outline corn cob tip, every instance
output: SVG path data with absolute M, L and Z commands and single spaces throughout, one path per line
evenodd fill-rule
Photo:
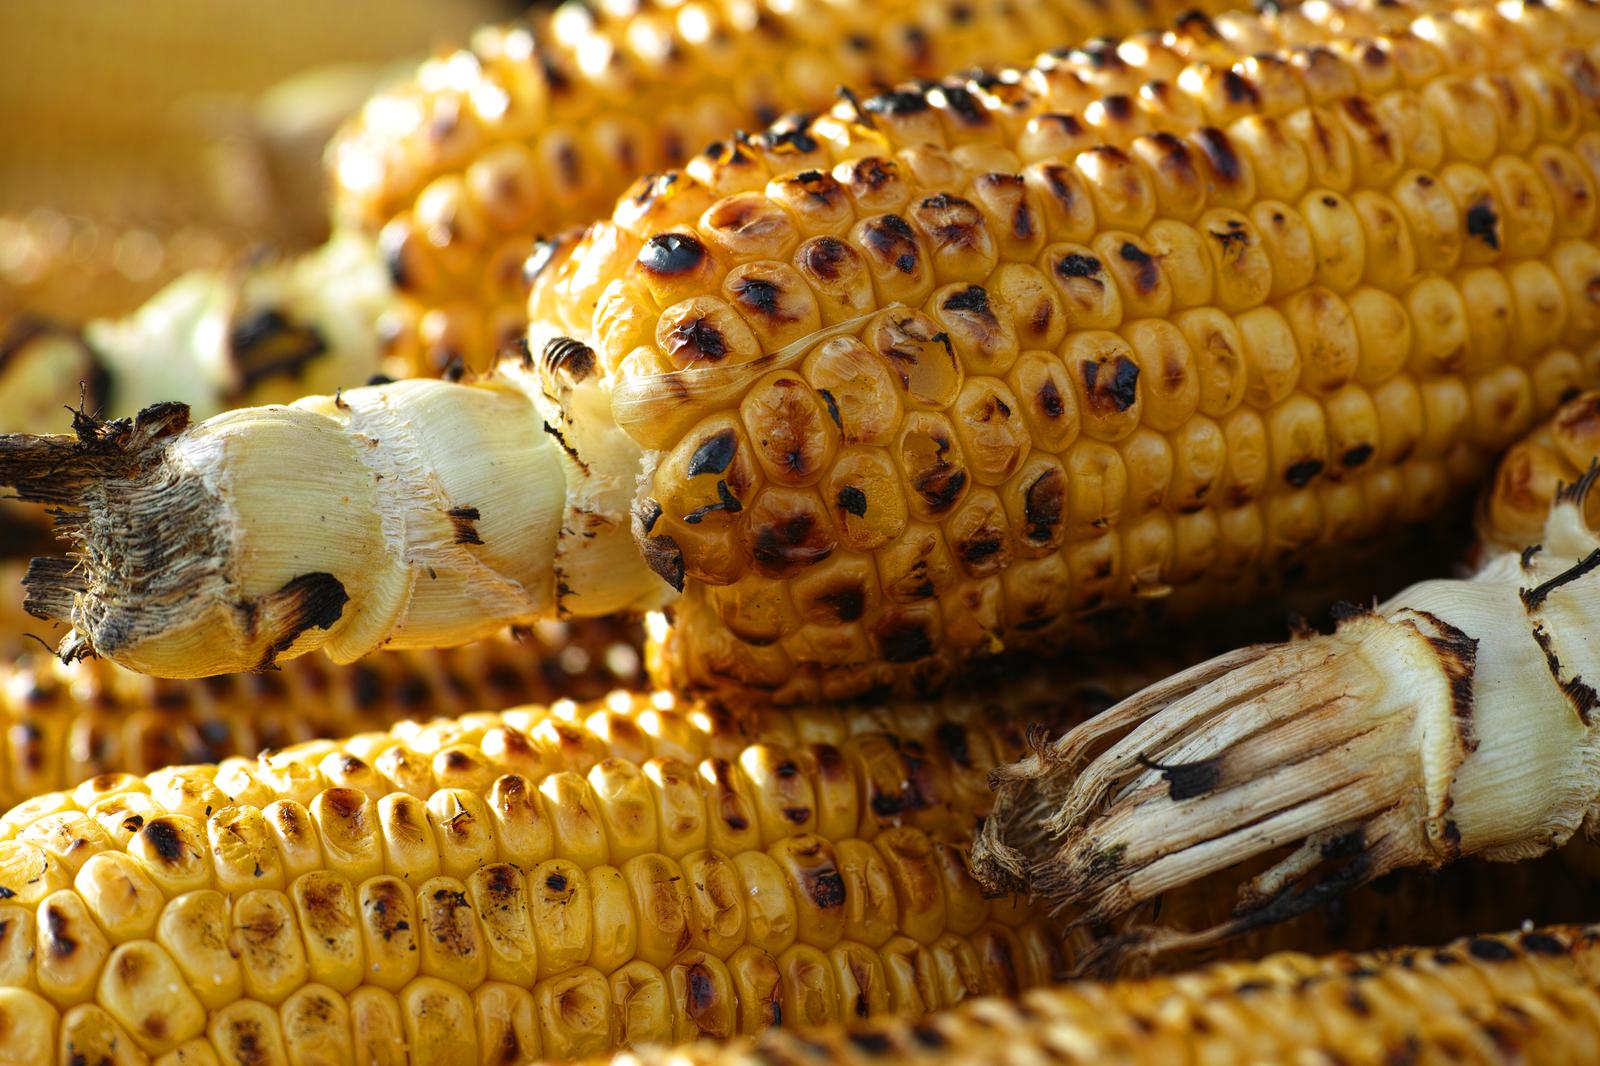
M 1072 912 L 1079 926 L 1109 922 L 1159 894 L 1253 861 L 1270 864 L 1243 882 L 1232 918 L 1205 930 L 1133 929 L 1100 946 L 1087 965 L 1128 954 L 1195 948 L 1298 913 L 1400 866 L 1445 864 L 1469 853 L 1505 860 L 1532 857 L 1562 843 L 1579 827 L 1595 796 L 1596 730 L 1600 698 L 1586 678 L 1600 677 L 1600 641 L 1595 640 L 1592 607 L 1600 593 L 1600 538 L 1582 516 L 1600 475 L 1600 463 L 1557 496 L 1538 545 L 1497 557 L 1470 580 L 1436 580 L 1413 586 L 1377 609 L 1345 608 L 1334 632 L 1232 653 L 1147 689 L 1014 764 L 991 773 L 998 799 L 975 847 L 974 870 L 993 889 L 1025 888 Z

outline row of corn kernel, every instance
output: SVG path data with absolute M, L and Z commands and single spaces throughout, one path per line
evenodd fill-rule
M 642 682 L 636 628 L 628 622 L 605 620 L 549 624 L 518 639 L 497 639 L 446 651 L 384 652 L 340 670 L 313 656 L 296 660 L 277 671 L 184 681 L 144 678 L 107 662 L 85 660 L 65 665 L 38 654 L 24 654 L 0 666 L 0 808 L 111 771 L 146 773 L 171 765 L 216 761 L 313 739 L 383 728 L 409 717 L 454 714 L 565 695 L 592 700 L 619 686 L 638 687 Z

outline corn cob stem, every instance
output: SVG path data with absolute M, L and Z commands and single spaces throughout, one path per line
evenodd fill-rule
M 612 1066 L 782 1066 L 819 1061 L 852 1065 L 904 1061 L 932 1064 L 982 1062 L 1010 1066 L 1048 1062 L 1151 1064 L 1222 1062 L 1381 1063 L 1409 1062 L 1516 1062 L 1556 1064 L 1591 1060 L 1600 1053 L 1600 969 L 1594 928 L 1557 927 L 1514 934 L 1469 937 L 1444 947 L 1321 957 L 1282 953 L 1256 963 L 1226 963 L 1177 977 L 1109 984 L 1076 984 L 1030 991 L 1016 1001 L 983 998 L 924 1021 L 891 1020 L 803 1035 L 774 1030 L 753 1041 L 633 1052 L 611 1058 Z
M 1136 930 L 1105 945 L 1106 952 L 1194 947 L 1291 914 L 1399 866 L 1444 864 L 1466 855 L 1520 861 L 1562 844 L 1595 809 L 1600 792 L 1600 694 L 1600 536 L 1582 517 L 1600 472 L 1596 459 L 1585 476 L 1559 493 L 1538 543 L 1497 555 L 1470 579 L 1417 584 L 1374 610 L 1349 609 L 1333 634 L 1241 650 L 1158 684 L 995 775 L 999 796 L 976 853 L 979 872 L 993 887 L 1029 888 L 1088 923 L 1106 921 L 1153 897 L 1255 857 L 1288 854 L 1242 885 L 1233 918 L 1201 931 Z
M 221 1061 L 389 1061 L 406 1049 L 417 1064 L 477 1063 L 491 1049 L 506 1062 L 595 1054 L 616 1046 L 755 1032 L 771 1024 L 802 1028 L 890 1011 L 909 1016 L 1041 982 L 1066 965 L 1059 938 L 1023 906 L 984 897 L 965 869 L 964 850 L 988 803 L 984 772 L 1020 751 L 1022 737 L 983 700 L 895 708 L 738 714 L 621 693 L 604 704 L 479 714 L 147 776 L 104 775 L 67 792 L 41 795 L 0 818 L 0 984 L 9 1024 L 0 1029 L 0 1062 L 52 1062 L 91 1039 L 154 1056 L 206 1042 Z M 1042 723 L 1072 712 L 1058 684 L 1018 703 Z
M 409 383 L 226 416 L 187 432 L 171 407 L 65 440 L 0 440 L 0 477 L 31 497 L 82 508 L 68 527 L 86 542 L 78 568 L 41 567 L 30 581 L 35 610 L 75 625 L 66 652 L 95 650 L 146 671 L 182 675 L 255 667 L 320 646 L 344 660 L 378 646 L 450 642 L 552 611 L 582 614 L 649 605 L 682 590 L 663 664 L 672 684 L 789 701 L 934 687 L 967 659 L 1005 646 L 1056 647 L 1081 615 L 1111 606 L 1246 592 L 1300 554 L 1431 514 L 1525 426 L 1598 368 L 1600 251 L 1592 242 L 1600 141 L 1589 8 L 1348 4 L 1211 26 L 1203 20 L 1024 71 L 845 102 L 809 125 L 733 141 L 626 197 L 613 220 L 550 252 L 534 287 L 531 352 L 475 386 Z M 1318 43 L 1307 52 L 1269 51 L 1285 41 Z M 1519 101 L 1503 115 L 1488 85 Z

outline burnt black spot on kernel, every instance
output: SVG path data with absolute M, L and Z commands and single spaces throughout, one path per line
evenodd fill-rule
M 1256 87 L 1247 79 L 1232 69 L 1224 72 L 1222 79 L 1222 91 L 1229 102 L 1253 108 L 1260 104 L 1260 94 Z
M 1109 366 L 1096 362 L 1086 362 L 1082 365 L 1081 374 L 1088 396 L 1089 406 L 1103 411 L 1109 406 L 1118 413 L 1128 411 L 1137 400 L 1137 385 L 1139 370 L 1137 364 L 1125 356 L 1119 354 Z
M 771 564 L 791 561 L 798 549 L 802 549 L 815 530 L 815 520 L 811 514 L 801 513 L 763 525 L 756 531 L 752 552 L 760 562 Z M 808 560 L 815 561 L 809 553 L 803 553 Z
M 558 893 L 565 892 L 568 886 L 568 882 L 564 875 L 560 873 L 550 873 L 545 880 L 545 886 L 550 891 Z
M 1025 493 L 1025 521 L 1028 527 L 1027 537 L 1034 541 L 1048 542 L 1062 522 L 1066 494 L 1064 480 L 1059 470 L 1051 469 L 1044 472 L 1029 485 Z
M 850 260 L 854 253 L 844 242 L 832 237 L 823 237 L 807 244 L 804 252 L 805 260 L 803 265 L 814 275 L 825 280 L 836 280 L 841 274 L 841 265 Z
M 1561 956 L 1567 954 L 1568 948 L 1562 941 L 1555 937 L 1547 934 L 1536 932 L 1523 933 L 1519 939 L 1521 947 L 1530 954 L 1546 956 Z
M 1103 268 L 1100 260 L 1096 257 L 1073 253 L 1063 257 L 1056 263 L 1055 270 L 1063 278 L 1091 278 L 1101 273 Z
M 860 619 L 864 613 L 866 599 L 863 589 L 858 585 L 848 585 L 822 593 L 817 598 L 819 603 L 829 608 L 838 622 L 843 623 L 852 622 Z
M 1058 387 L 1052 379 L 1046 379 L 1040 386 L 1036 395 L 1036 407 L 1040 414 L 1051 419 L 1061 418 L 1065 411 L 1065 407 L 1062 396 Z
M 1002 541 L 996 537 L 981 537 L 975 539 L 962 541 L 957 546 L 958 553 L 967 562 L 973 564 L 981 563 L 999 553 L 1003 546 Z
M 761 134 L 756 140 L 764 148 L 777 154 L 807 154 L 817 151 L 819 144 L 802 122 L 796 125 L 770 129 Z
M 183 856 L 182 839 L 176 828 L 165 820 L 155 820 L 146 825 L 142 832 L 144 839 L 152 847 L 159 858 L 168 863 L 177 863 Z
M 841 416 L 836 399 L 828 389 L 818 389 L 818 394 L 823 400 L 831 419 L 838 429 L 843 429 Z
M 1131 98 L 1124 94 L 1112 94 L 1102 98 L 1100 102 L 1102 107 L 1108 116 L 1118 122 L 1126 122 L 1133 118 L 1136 113 L 1136 109 Z
M 48 952 L 52 957 L 60 959 L 70 958 L 78 949 L 78 942 L 68 935 L 69 923 L 65 914 L 54 905 L 45 907 L 43 915 L 48 935 Z
M 1243 174 L 1243 167 L 1239 157 L 1227 135 L 1219 129 L 1210 126 L 1199 129 L 1194 135 L 1196 141 L 1206 156 L 1213 170 L 1219 178 L 1229 183 L 1238 182 Z
M 705 316 L 699 316 L 681 321 L 669 332 L 670 342 L 680 359 L 685 355 L 692 359 L 716 362 L 726 357 L 728 351 L 726 339 L 719 328 Z
M 741 279 L 731 287 L 738 304 L 763 317 L 775 319 L 788 317 L 781 314 L 782 308 L 782 288 L 774 282 L 766 279 L 747 277 Z
M 945 1047 L 948 1043 L 948 1039 L 942 1034 L 933 1022 L 920 1022 L 910 1027 L 910 1032 L 913 1039 L 922 1046 L 929 1049 L 937 1049 Z
M 959 496 L 967 481 L 965 472 L 946 460 L 940 460 L 927 469 L 920 472 L 913 479 L 913 487 L 934 512 L 941 512 L 949 508 Z
M 686 274 L 698 268 L 709 256 L 704 245 L 693 235 L 671 232 L 652 236 L 645 244 L 638 257 L 638 263 L 645 270 L 658 276 L 668 277 Z
M 1341 458 L 1342 465 L 1347 468 L 1352 468 L 1360 466 L 1369 460 L 1374 452 L 1374 446 L 1369 443 L 1362 443 L 1346 450 Z
M 848 485 L 840 488 L 837 497 L 838 504 L 841 509 L 857 517 L 864 517 L 867 510 L 867 498 L 865 494 L 860 488 Z
M 852 1031 L 847 1036 L 849 1042 L 866 1054 L 875 1056 L 888 1053 L 892 1048 L 891 1042 L 885 1034 L 873 1031 Z M 865 1012 L 863 1003 L 863 1017 Z
M 1290 465 L 1284 472 L 1285 481 L 1292 486 L 1298 488 L 1303 487 L 1322 472 L 1325 464 L 1321 459 L 1306 459 Z
M 1469 941 L 1467 945 L 1468 953 L 1475 958 L 1487 962 L 1508 962 L 1516 959 L 1516 952 L 1500 940 L 1484 937 L 1477 937 Z
M 640 542 L 641 551 L 648 567 L 677 591 L 681 592 L 684 586 L 685 562 L 682 550 L 675 540 L 669 536 L 662 535 L 646 538 Z
M 943 308 L 950 311 L 965 312 L 992 319 L 993 315 L 990 306 L 987 291 L 979 285 L 969 285 L 968 287 L 952 294 L 944 301 Z
M 893 663 L 912 662 L 932 656 L 934 649 L 931 638 L 922 624 L 915 622 L 893 624 L 880 636 L 882 652 L 886 661 Z
M 880 114 L 888 116 L 896 116 L 920 113 L 929 110 L 930 106 L 923 92 L 913 89 L 907 89 L 875 95 L 862 102 L 862 108 L 870 114 Z
M 975 96 L 964 87 L 947 85 L 941 89 L 947 109 L 959 117 L 966 124 L 972 126 L 982 125 L 990 121 L 990 116 Z
M 1500 249 L 1499 230 L 1499 219 L 1491 204 L 1486 201 L 1479 201 L 1469 208 L 1466 214 L 1466 226 L 1469 236 L 1480 240 L 1490 248 L 1496 250 Z
M 691 525 L 699 524 L 707 515 L 718 512 L 733 514 L 743 510 L 740 501 L 731 493 L 725 480 L 718 480 L 716 487 L 719 499 L 715 502 L 695 509 L 684 516 L 682 521 Z
M 650 534 L 664 510 L 659 502 L 650 498 L 642 498 L 634 509 L 634 517 L 638 528 L 642 534 Z
M 737 438 L 733 429 L 724 429 L 704 441 L 691 457 L 687 470 L 687 476 L 693 477 L 708 473 L 720 474 L 726 471 L 734 458 L 737 446 Z
M 914 273 L 918 266 L 919 252 L 913 231 L 908 223 L 901 216 L 891 214 L 869 222 L 863 231 L 863 243 L 886 262 L 892 262 L 901 273 L 908 274 Z
M 1131 242 L 1124 242 L 1120 248 L 1118 253 L 1121 258 L 1135 267 L 1134 284 L 1139 295 L 1149 295 L 1158 289 L 1161 278 L 1159 267 L 1154 257 Z
M 967 730 L 959 723 L 943 720 L 935 730 L 934 739 L 949 760 L 962 767 L 970 767 L 972 763 L 971 750 Z

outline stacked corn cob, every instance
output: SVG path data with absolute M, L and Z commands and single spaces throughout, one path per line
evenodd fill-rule
M 535 319 L 593 341 L 553 340 L 474 387 L 412 382 L 228 416 L 190 431 L 176 408 L 85 430 L 83 442 L 13 439 L 0 446 L 0 474 L 29 496 L 88 507 L 68 525 L 94 542 L 85 569 L 42 568 L 32 585 L 37 608 L 78 626 L 65 650 L 95 649 L 145 670 L 182 675 L 247 667 L 321 646 L 345 660 L 383 642 L 460 641 L 502 621 L 645 605 L 681 586 L 662 675 L 679 687 L 791 701 L 928 688 L 997 646 L 1053 647 L 1085 612 L 1187 594 L 1208 610 L 1318 544 L 1337 545 L 1432 513 L 1497 450 L 1600 368 L 1600 251 L 1592 242 L 1600 132 L 1586 47 L 1600 30 L 1588 7 L 1333 3 L 1294 12 L 1203 21 L 1050 61 L 1026 73 L 946 82 L 839 104 L 820 119 L 725 144 L 624 198 L 614 218 L 546 256 L 531 301 Z M 397 551 L 382 524 L 403 514 L 424 555 Z M 228 560 L 222 569 L 173 553 L 166 532 Z M 150 552 L 167 562 L 158 575 L 135 562 Z M 118 523 L 95 516 L 114 497 Z M 304 458 L 288 478 L 280 456 Z
M 483 369 L 497 350 L 520 337 L 527 322 L 523 266 L 537 236 L 551 236 L 605 214 L 634 176 L 682 163 L 706 144 L 748 127 L 828 105 L 842 85 L 865 92 L 974 66 L 1027 62 L 1044 44 L 1062 44 L 1159 25 L 1189 9 L 1219 12 L 1232 6 L 1222 0 L 1048 0 L 1022 5 L 1003 0 L 971 0 L 940 6 L 902 0 L 773 2 L 643 0 L 614 7 L 573 2 L 513 25 L 484 28 L 467 48 L 425 63 L 413 80 L 373 99 L 328 149 L 338 220 L 378 235 L 403 301 L 381 327 L 391 351 L 414 373 L 436 374 L 456 362 Z M 804 154 L 790 138 L 798 128 L 770 135 L 776 151 Z
M 615 1057 L 615 1066 L 714 1066 L 738 1063 L 771 1066 L 822 1061 L 852 1065 L 893 1061 L 1014 1064 L 1115 1062 L 1134 1064 L 1261 1062 L 1321 1063 L 1502 1062 L 1565 1064 L 1600 1058 L 1600 933 L 1593 928 L 1559 927 L 1516 934 L 1470 937 L 1438 950 L 1417 949 L 1319 958 L 1287 953 L 1252 964 L 1224 964 L 1181 977 L 1103 986 L 1084 984 L 1030 991 L 1017 1001 L 978 1000 L 926 1021 L 892 1020 L 803 1036 L 777 1031 L 730 1046 L 656 1049 Z
M 706 707 L 675 708 L 669 698 L 616 698 L 604 705 L 480 714 L 206 766 L 94 778 L 72 791 L 40 795 L 0 818 L 0 980 L 8 1025 L 0 1034 L 6 1063 L 175 1053 L 226 1062 L 382 1061 L 403 1045 L 417 1064 L 589 1055 L 620 1045 L 808 1026 L 883 1013 L 918 1014 L 980 994 L 1012 993 L 1061 971 L 1066 961 L 1052 928 L 1024 906 L 986 899 L 966 871 L 963 848 L 987 804 L 986 770 L 1021 751 L 1019 726 L 980 701 L 880 710 L 723 714 Z M 1046 723 L 1067 709 L 1050 693 L 1014 708 Z

